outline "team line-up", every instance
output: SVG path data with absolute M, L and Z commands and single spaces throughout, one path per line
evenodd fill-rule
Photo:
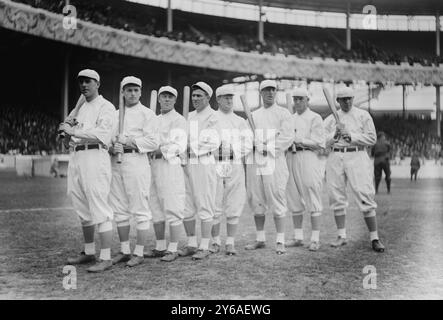
M 129 266 L 141 265 L 146 257 L 159 257 L 161 261 L 170 262 L 180 257 L 192 256 L 192 260 L 200 260 L 221 251 L 220 227 L 221 219 L 225 215 L 227 235 L 223 251 L 228 255 L 236 255 L 235 240 L 240 217 L 246 204 L 251 208 L 256 228 L 256 240 L 246 246 L 244 250 L 256 250 L 266 247 L 265 217 L 273 215 L 276 231 L 276 254 L 284 254 L 287 247 L 303 246 L 303 212 L 310 213 L 312 231 L 308 250 L 317 251 L 320 247 L 320 225 L 323 208 L 321 199 L 324 180 L 326 183 L 330 207 L 334 213 L 338 235 L 331 246 L 340 247 L 347 243 L 345 221 L 348 200 L 346 189 L 348 183 L 368 227 L 372 250 L 383 253 L 384 247 L 377 234 L 375 191 L 373 181 L 373 166 L 367 151 L 377 140 L 374 122 L 368 112 L 353 106 L 353 91 L 346 87 L 337 93 L 336 99 L 341 107 L 323 121 L 321 116 L 309 109 L 309 92 L 299 87 L 291 93 L 294 113 L 276 103 L 277 83 L 273 80 L 263 80 L 258 88 L 264 105 L 251 113 L 243 99 L 247 121 L 233 112 L 233 88 L 229 85 L 220 86 L 215 92 L 218 110 L 212 109 L 209 103 L 214 90 L 203 81 L 191 85 L 191 99 L 194 110 L 185 118 L 174 109 L 178 94 L 177 90 L 169 85 L 158 89 L 159 116 L 140 103 L 142 81 L 132 75 L 121 80 L 119 110 L 99 94 L 100 76 L 95 70 L 86 69 L 79 72 L 77 78 L 81 93 L 78 103 L 59 128 L 64 144 L 72 150 L 68 168 L 68 194 L 81 223 L 84 239 L 84 249 L 79 256 L 68 258 L 68 264 L 94 264 L 86 270 L 90 272 L 102 272 L 123 261 Z M 111 258 L 113 221 L 116 225 L 121 245 L 120 252 Z M 156 238 L 156 249 L 144 250 L 152 221 Z M 286 213 L 292 215 L 294 233 L 289 241 L 285 240 Z M 136 247 L 132 252 L 129 239 L 131 217 L 136 221 Z M 97 261 L 94 237 L 96 225 L 100 240 L 100 255 Z M 182 249 L 178 248 L 179 238 L 184 229 L 188 241 Z M 201 222 L 199 244 L 196 233 L 196 218 Z M 166 224 L 169 228 L 169 244 L 165 238 Z M 327 157 L 323 156 L 325 149 L 329 151 Z

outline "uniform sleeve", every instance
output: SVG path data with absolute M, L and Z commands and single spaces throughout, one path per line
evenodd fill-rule
M 74 128 L 74 137 L 82 139 L 86 139 L 92 141 L 100 142 L 107 146 L 111 143 L 111 137 L 112 137 L 115 120 L 115 108 L 110 102 L 101 108 L 96 122 L 96 126 L 91 129 L 84 129 Z
M 247 120 L 239 120 L 239 133 L 238 137 L 233 137 L 232 147 L 235 158 L 238 159 L 247 155 L 252 151 L 253 145 L 253 133 L 248 124 Z
M 204 129 L 201 130 L 198 136 L 193 138 L 190 142 L 190 146 L 195 155 L 200 156 L 214 151 L 219 148 L 221 142 L 220 139 L 221 134 L 220 129 L 218 126 L 218 120 L 216 115 L 212 114 L 206 120 L 204 125 Z
M 363 113 L 361 117 L 360 118 L 362 122 L 363 126 L 363 132 L 350 132 L 350 133 L 352 144 L 354 144 L 366 146 L 373 146 L 376 142 L 377 139 L 375 127 L 373 121 L 371 117 L 368 113 Z
M 166 140 L 162 141 L 160 145 L 160 149 L 165 159 L 169 160 L 176 157 L 178 155 L 185 152 L 187 147 L 187 126 L 186 121 L 183 117 L 179 117 L 173 122 L 172 127 Z
M 280 124 L 280 129 L 277 136 L 275 140 L 275 155 L 272 151 L 272 147 L 269 151 L 275 156 L 279 153 L 283 153 L 290 147 L 294 140 L 295 136 L 294 125 L 292 117 L 290 113 L 287 109 L 282 109 L 283 111 L 281 115 Z
M 159 143 L 159 139 L 157 127 L 157 120 L 155 115 L 150 109 L 146 109 L 144 116 L 145 118 L 143 126 L 143 135 L 140 137 L 134 139 L 136 146 L 140 153 L 145 153 L 154 151 L 158 149 Z
M 310 134 L 310 138 L 303 138 L 302 140 L 302 144 L 313 149 L 324 148 L 325 148 L 325 134 L 323 124 L 323 122 L 320 116 L 315 116 L 312 121 L 312 124 Z

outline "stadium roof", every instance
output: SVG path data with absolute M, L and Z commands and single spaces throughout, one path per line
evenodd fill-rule
M 443 15 L 443 0 L 358 0 L 273 0 L 263 0 L 263 5 L 266 6 L 290 9 L 321 11 L 346 13 L 347 9 L 347 2 L 349 1 L 350 5 L 351 13 L 362 13 L 363 6 L 370 5 L 376 6 L 377 14 L 404 15 L 434 15 L 438 12 Z M 235 2 L 256 5 L 258 5 L 259 0 L 223 0 L 229 2 Z

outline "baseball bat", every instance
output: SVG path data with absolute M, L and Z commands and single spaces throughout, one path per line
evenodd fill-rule
M 292 98 L 292 97 L 291 93 L 286 93 L 286 101 L 287 107 L 291 114 L 294 113 Z
M 322 88 L 324 95 L 327 101 L 329 107 L 335 119 L 337 124 L 341 124 L 335 104 L 327 88 L 323 84 Z
M 76 118 L 81 107 L 86 100 L 83 94 L 81 94 L 76 104 L 76 105 L 70 114 L 65 120 L 64 122 L 72 123 L 75 119 Z M 65 137 L 65 133 L 63 132 L 59 132 L 60 139 Z
M 157 92 L 156 90 L 152 90 L 151 92 L 150 101 L 150 108 L 156 115 L 157 103 Z
M 123 133 L 124 127 L 124 116 L 125 112 L 124 99 L 123 95 L 122 88 L 120 88 L 119 99 L 119 133 L 117 141 L 119 141 Z M 121 163 L 122 161 L 122 153 L 118 152 L 120 153 L 117 153 L 117 163 Z
M 189 112 L 190 96 L 190 88 L 189 86 L 185 86 L 184 88 L 183 101 L 183 115 L 186 120 L 188 117 Z
M 243 107 L 243 109 L 245 113 L 248 120 L 250 126 L 254 133 L 255 135 L 255 129 L 256 127 L 248 104 L 245 95 L 240 95 L 240 97 Z

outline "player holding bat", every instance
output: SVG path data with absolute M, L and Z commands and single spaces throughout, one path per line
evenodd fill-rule
M 327 89 L 323 88 L 329 106 L 333 114 L 327 117 L 324 122 L 327 144 L 331 145 L 332 149 L 326 164 L 326 179 L 330 205 L 333 210 L 338 231 L 338 239 L 330 245 L 337 248 L 347 243 L 346 237 L 345 220 L 346 210 L 348 206 L 346 184 L 349 183 L 359 209 L 362 213 L 370 233 L 370 238 L 373 250 L 377 252 L 384 252 L 384 247 L 379 239 L 377 230 L 375 193 L 373 181 L 374 177 L 373 166 L 366 149 L 376 143 L 376 133 L 373 121 L 368 112 L 353 106 L 354 92 L 347 87 L 337 92 L 337 101 L 340 105 L 341 109 L 337 111 Z
M 149 227 L 151 219 L 151 213 L 148 202 L 151 180 L 151 170 L 147 155 L 158 148 L 158 139 L 156 133 L 156 116 L 152 111 L 140 103 L 142 84 L 141 80 L 131 75 L 123 79 L 121 83 L 121 93 L 123 97 L 120 111 L 115 112 L 115 117 L 124 114 L 124 118 L 119 127 L 114 128 L 113 148 L 110 153 L 117 154 L 122 154 L 121 163 L 118 163 L 116 155 L 112 157 L 112 179 L 109 200 L 110 204 L 113 209 L 122 250 L 113 259 L 113 263 L 127 262 L 127 266 L 133 267 L 142 263 L 144 258 L 143 253 L 145 244 L 147 240 Z M 131 216 L 135 218 L 137 233 L 136 245 L 132 257 L 129 243 L 130 221 Z

